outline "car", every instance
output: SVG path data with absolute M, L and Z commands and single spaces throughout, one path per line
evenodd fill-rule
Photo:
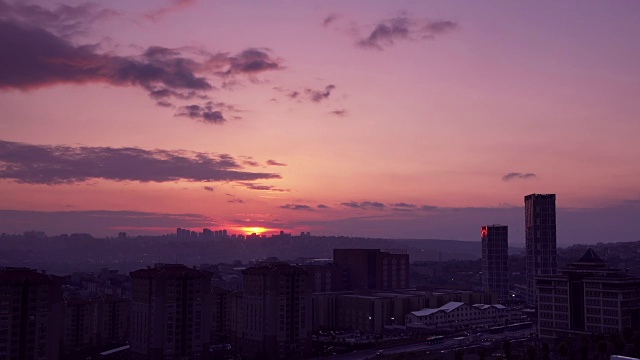
M 383 350 L 379 350 L 376 352 L 376 356 L 382 356 L 384 355 L 384 351 Z

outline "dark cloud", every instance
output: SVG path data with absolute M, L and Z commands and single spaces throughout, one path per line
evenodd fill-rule
M 223 57 L 220 59 L 212 57 L 211 62 L 218 67 L 217 63 L 222 63 L 226 65 L 226 69 L 217 73 L 225 76 L 248 75 L 252 76 L 266 71 L 281 70 L 285 68 L 281 65 L 281 60 L 272 58 L 269 54 L 269 50 L 264 48 L 249 48 L 234 56 L 231 56 L 218 54 L 216 57 Z
M 8 21 L 24 25 L 36 24 L 40 27 L 64 37 L 68 37 L 85 33 L 97 22 L 120 16 L 120 13 L 114 10 L 101 8 L 94 3 L 83 3 L 76 6 L 68 5 L 63 4 L 51 9 L 34 4 L 29 4 L 24 1 L 17 1 L 10 3 L 0 0 L 0 20 Z
M 312 211 L 314 210 L 311 206 L 299 204 L 286 204 L 279 207 L 283 209 L 296 210 L 301 210 Z
M 144 15 L 147 19 L 153 22 L 157 22 L 162 18 L 169 14 L 183 10 L 195 4 L 197 0 L 172 0 L 170 5 L 163 7 L 148 13 Z
M 280 175 L 272 173 L 259 173 L 242 171 L 242 167 L 231 155 L 194 152 L 179 150 L 148 150 L 136 148 L 90 147 L 74 147 L 58 145 L 34 145 L 0 140 L 0 179 L 10 179 L 19 183 L 57 185 L 82 182 L 92 179 L 103 179 L 116 181 L 165 182 L 178 180 L 197 181 L 252 181 L 260 179 L 280 179 Z
M 336 86 L 332 84 L 328 84 L 324 89 L 317 90 L 317 89 L 306 88 L 303 90 L 293 90 L 280 87 L 275 87 L 272 89 L 283 94 L 290 99 L 300 102 L 307 100 L 315 103 L 319 103 L 329 98 L 331 94 L 336 88 Z
M 509 181 L 517 179 L 528 179 L 535 178 L 537 174 L 531 173 L 526 173 L 512 172 L 503 176 L 502 179 L 504 181 Z
M 317 208 L 322 209 L 329 209 L 330 207 L 326 205 L 322 204 L 317 205 Z
M 237 198 L 229 200 L 228 199 L 227 203 L 233 203 L 242 204 L 245 202 L 241 199 Z
M 401 202 L 399 203 L 395 203 L 390 205 L 396 207 L 411 208 L 416 208 L 417 206 L 413 204 L 406 203 Z
M 385 204 L 378 202 L 373 202 L 369 201 L 359 202 L 351 201 L 349 202 L 345 202 L 340 204 L 340 205 L 356 209 L 376 209 L 380 210 L 385 208 Z
M 256 167 L 261 165 L 256 161 L 252 160 L 251 160 L 242 160 L 243 164 L 247 166 L 251 166 Z
M 214 188 L 210 186 L 204 186 L 203 189 L 207 191 L 213 192 L 214 190 Z
M 167 107 L 172 106 L 170 99 L 184 100 L 199 99 L 209 99 L 207 93 L 215 89 L 207 75 L 223 76 L 226 82 L 232 82 L 236 76 L 246 75 L 253 80 L 262 72 L 282 69 L 281 60 L 272 58 L 267 49 L 248 49 L 236 55 L 225 53 L 209 53 L 201 49 L 189 48 L 172 49 L 155 46 L 150 47 L 137 56 L 121 56 L 97 53 L 97 46 L 75 45 L 63 37 L 41 28 L 16 22 L 5 18 L 0 19 L 0 89 L 14 89 L 25 90 L 67 83 L 76 84 L 104 83 L 112 85 L 143 88 L 158 105 Z M 223 123 L 225 118 L 221 110 L 205 111 L 180 111 L 181 115 L 192 116 L 207 123 Z M 0 3 L 6 7 L 6 3 Z
M 267 160 L 266 164 L 270 166 L 287 166 L 287 164 L 281 163 L 271 159 Z
M 330 85 L 325 86 L 324 90 L 305 89 L 305 93 L 310 100 L 317 103 L 328 98 L 331 94 L 332 91 L 336 88 L 335 85 Z
M 204 104 L 200 105 L 193 104 L 180 107 L 175 114 L 177 116 L 187 117 L 193 119 L 209 124 L 223 124 L 228 120 L 223 116 L 223 111 L 228 112 L 241 112 L 232 105 L 221 102 L 208 101 Z M 233 119 L 240 119 L 242 118 L 236 115 Z
M 248 182 L 238 182 L 238 184 L 248 189 L 253 190 L 265 191 L 282 192 L 288 192 L 291 190 L 287 189 L 283 189 L 275 187 L 270 185 L 266 185 L 256 184 Z
M 380 50 L 394 45 L 397 41 L 434 39 L 437 36 L 455 30 L 458 26 L 455 22 L 447 20 L 441 21 L 433 21 L 414 19 L 404 16 L 397 17 L 381 21 L 375 25 L 374 29 L 365 37 L 357 41 L 357 45 L 361 47 Z
M 338 14 L 331 14 L 325 18 L 322 22 L 322 25 L 326 27 L 337 20 L 339 16 Z
M 348 111 L 344 109 L 337 109 L 339 110 L 334 110 L 330 112 L 329 113 L 329 114 L 340 117 L 344 117 L 348 115 Z

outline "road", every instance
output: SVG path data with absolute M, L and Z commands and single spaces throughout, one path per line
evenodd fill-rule
M 428 345 L 424 343 L 420 343 L 393 347 L 382 349 L 385 355 L 404 352 L 425 351 L 435 351 L 452 350 L 469 346 L 480 345 L 481 341 L 461 343 L 452 338 L 445 339 L 445 340 L 442 344 Z M 336 360 L 359 360 L 371 358 L 374 358 L 380 349 L 370 349 L 326 357 L 315 358 L 317 359 Z M 483 338 L 490 338 L 494 341 L 502 341 L 508 339 L 518 339 L 528 337 L 534 330 L 528 329 L 509 333 L 485 335 Z

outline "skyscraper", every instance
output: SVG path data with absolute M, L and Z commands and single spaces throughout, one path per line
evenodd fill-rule
M 482 261 L 482 280 L 483 290 L 496 293 L 498 297 L 498 301 L 503 303 L 508 299 L 509 291 L 508 268 L 508 227 L 503 225 L 489 225 L 481 227 Z
M 531 305 L 535 305 L 537 300 L 536 296 L 535 277 L 542 275 L 552 275 L 556 273 L 557 264 L 556 259 L 556 194 L 530 194 L 525 197 L 525 226 L 526 248 L 526 277 L 527 295 L 526 302 Z
M 148 360 L 181 359 L 193 360 L 206 358 L 210 337 L 211 318 L 210 314 L 211 304 L 211 273 L 179 264 L 156 264 L 153 268 L 141 269 L 131 273 L 132 283 L 131 322 L 130 342 L 132 359 Z

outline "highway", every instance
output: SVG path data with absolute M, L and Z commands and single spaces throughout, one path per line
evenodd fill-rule
M 461 343 L 453 338 L 449 338 L 440 344 L 428 345 L 423 342 L 419 343 L 393 347 L 383 349 L 385 355 L 404 352 L 425 351 L 431 351 L 429 352 L 440 351 L 453 350 L 464 347 L 477 346 L 483 342 L 480 338 L 476 341 Z M 367 359 L 376 357 L 376 352 L 382 349 L 368 349 L 344 354 L 316 358 L 316 359 L 339 360 L 356 360 Z M 493 341 L 501 341 L 508 339 L 519 339 L 528 337 L 534 331 L 531 329 L 517 331 L 503 334 L 487 334 L 481 337 L 485 339 L 489 338 Z

